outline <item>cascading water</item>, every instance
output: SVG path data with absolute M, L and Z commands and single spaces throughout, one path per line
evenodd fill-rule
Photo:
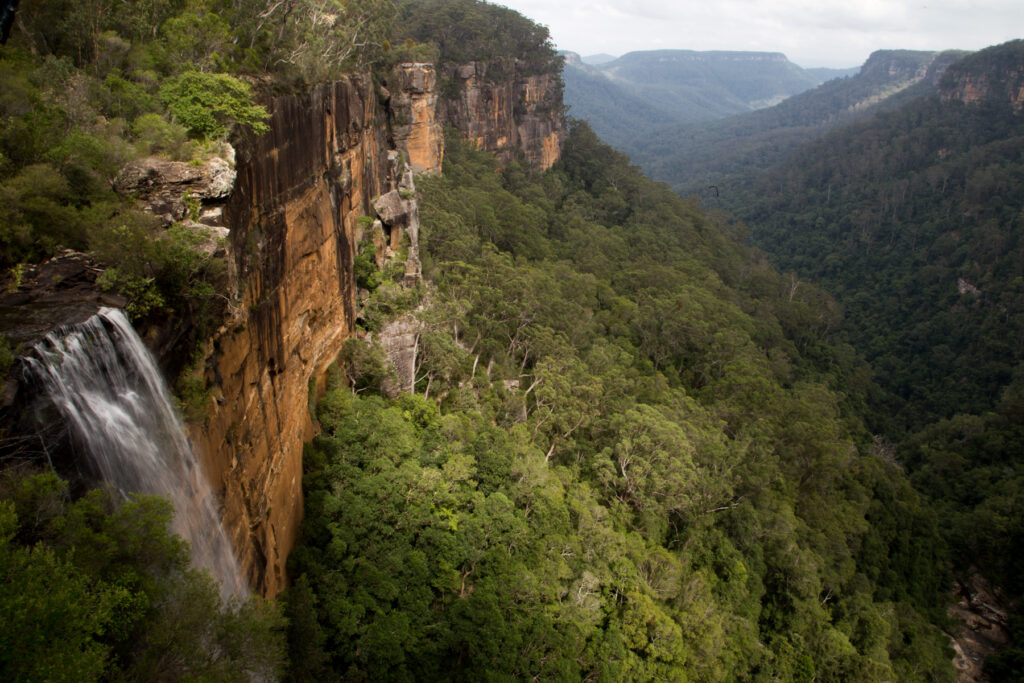
M 73 439 L 84 447 L 101 476 L 125 497 L 131 492 L 168 496 L 176 509 L 173 530 L 191 543 L 193 565 L 209 570 L 220 583 L 222 597 L 245 597 L 248 591 L 215 507 L 213 493 L 191 448 L 162 377 L 152 357 L 120 309 L 103 308 L 83 324 L 57 329 L 34 347 L 37 358 L 27 358 L 28 369 L 42 385 L 73 433 Z

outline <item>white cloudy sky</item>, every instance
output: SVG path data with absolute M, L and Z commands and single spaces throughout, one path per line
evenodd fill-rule
M 888 48 L 934 50 L 958 48 L 972 50 L 1024 36 L 1024 0 L 707 0 L 491 0 L 517 10 L 549 28 L 557 47 L 586 55 L 604 52 L 616 55 L 635 50 L 666 49 L 780 51 L 801 66 L 849 67 L 861 65 L 873 50 Z

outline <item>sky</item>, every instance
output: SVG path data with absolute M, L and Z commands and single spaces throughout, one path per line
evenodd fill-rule
M 877 49 L 943 50 L 948 49 L 974 50 L 1024 36 L 1024 0 L 717 0 L 700 2 L 685 0 L 491 0 L 516 10 L 549 29 L 557 48 L 587 55 L 605 53 L 618 56 L 630 51 L 668 49 L 768 51 L 783 53 L 802 67 L 859 67 Z

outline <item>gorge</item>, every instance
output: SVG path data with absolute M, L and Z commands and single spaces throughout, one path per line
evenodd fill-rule
M 77 24 L 48 0 L 27 6 L 0 62 L 0 367 L 8 368 L 0 413 L 0 671 L 10 680 L 956 680 L 947 609 L 960 593 L 959 617 L 986 608 L 986 666 L 962 675 L 1014 680 L 1020 382 L 1007 354 L 981 368 L 1001 383 L 989 411 L 943 419 L 907 436 L 890 428 L 909 415 L 850 338 L 851 311 L 804 271 L 780 273 L 764 253 L 741 243 L 742 225 L 647 178 L 581 121 L 564 118 L 560 64 L 546 30 L 512 11 L 477 0 L 381 0 L 345 4 L 346 11 L 325 15 L 319 2 L 127 3 Z M 893 109 L 813 144 L 838 144 L 856 169 L 840 168 L 832 179 L 841 192 L 808 179 L 809 190 L 772 190 L 749 205 L 780 221 L 780 233 L 817 217 L 854 242 L 848 254 L 892 255 L 870 220 L 880 195 L 892 245 L 943 231 L 940 219 L 910 236 L 895 229 L 909 209 L 926 216 L 925 190 L 962 186 L 955 168 L 929 170 L 904 184 L 920 189 L 898 201 L 857 179 L 893 122 L 928 121 L 932 110 L 1019 127 L 1019 73 L 1004 84 L 991 66 L 1015 60 L 1014 45 L 961 62 L 960 53 L 877 53 L 872 70 L 893 80 L 847 79 L 857 92 L 799 96 L 826 117 L 830 101 L 863 102 L 890 88 L 918 107 Z M 953 287 L 932 324 L 978 315 L 987 329 L 1016 330 L 1015 143 L 999 139 L 982 151 L 972 126 L 959 141 L 969 161 L 983 155 L 1011 171 L 973 176 L 966 195 L 987 204 L 945 212 L 954 232 L 935 247 L 945 259 L 974 234 L 998 237 L 1004 259 L 983 268 L 982 248 L 961 273 L 941 261 L 912 270 Z M 203 556 L 204 538 L 235 550 L 240 589 L 189 567 L 182 516 L 162 497 L 128 495 L 165 475 L 116 484 L 81 454 L 146 453 L 146 436 L 172 444 L 168 464 L 186 456 L 169 401 L 184 414 L 197 461 L 170 488 L 189 493 L 178 506 L 223 518 L 223 533 L 207 518 L 191 533 L 192 568 L 217 564 Z M 830 159 L 795 138 L 772 154 L 814 157 L 770 178 L 790 187 Z M 837 204 L 861 193 L 863 245 L 846 229 Z M 959 84 L 948 98 L 914 99 L 947 65 Z M 929 145 L 919 130 L 912 153 L 960 164 L 960 147 Z M 151 401 L 132 383 L 155 375 L 157 366 L 174 388 Z M 826 229 L 809 242 L 821 253 L 843 247 Z M 794 109 L 763 109 L 756 120 L 771 123 Z M 132 443 L 99 445 L 108 426 Z M 972 657 L 969 637 L 957 643 L 962 662 Z M 775 53 L 756 58 L 788 70 Z

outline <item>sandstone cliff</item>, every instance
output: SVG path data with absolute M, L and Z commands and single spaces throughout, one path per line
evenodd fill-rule
M 439 109 L 436 74 L 430 64 L 400 64 L 390 86 L 375 90 L 369 78 L 357 76 L 317 88 L 304 97 L 281 97 L 272 104 L 271 132 L 238 148 L 236 183 L 222 210 L 228 229 L 234 286 L 232 315 L 207 346 L 206 381 L 214 390 L 207 421 L 192 428 L 192 439 L 202 450 L 206 470 L 222 494 L 224 520 L 251 585 L 265 595 L 274 596 L 285 584 L 285 561 L 297 538 L 302 513 L 301 448 L 314 434 L 309 400 L 345 341 L 354 331 L 356 306 L 353 266 L 361 216 L 379 216 L 375 229 L 387 229 L 386 241 L 394 247 L 404 231 L 410 238 L 406 283 L 418 279 L 416 205 L 406 198 L 413 189 L 412 172 L 439 172 L 444 149 L 440 120 L 455 126 L 482 147 L 510 158 L 521 148 L 527 159 L 546 169 L 558 158 L 563 133 L 557 75 L 518 78 L 503 84 L 484 84 L 473 67 L 456 100 Z
M 393 135 L 396 146 L 405 154 L 414 173 L 440 173 L 444 150 L 443 130 L 437 116 L 438 91 L 436 70 L 432 64 L 422 63 L 406 63 L 398 65 L 391 86 L 393 90 L 388 92 L 392 121 Z
M 115 188 L 168 225 L 176 222 L 210 237 L 199 247 L 227 260 L 229 285 L 220 293 L 228 311 L 221 327 L 204 343 L 201 370 L 210 396 L 206 417 L 190 425 L 190 436 L 220 503 L 225 526 L 250 587 L 268 597 L 285 587 L 287 555 L 297 540 L 302 514 L 302 448 L 316 432 L 309 405 L 346 339 L 355 333 L 357 309 L 353 264 L 359 240 L 376 241 L 378 259 L 402 253 L 406 267 L 403 283 L 411 287 L 419 281 L 418 210 L 414 196 L 414 173 L 439 173 L 443 154 L 442 122 L 458 127 L 467 138 L 510 159 L 520 147 L 527 158 L 546 168 L 558 158 L 562 132 L 557 76 L 517 78 L 487 85 L 472 71 L 454 102 L 441 102 L 435 68 L 429 64 L 402 64 L 382 88 L 367 75 L 355 75 L 300 95 L 279 97 L 270 104 L 270 131 L 261 137 L 245 139 L 200 166 L 152 158 L 133 161 L 119 173 Z M 81 255 L 71 254 L 23 273 L 23 287 L 0 298 L 7 336 L 17 342 L 38 338 L 56 325 L 89 317 L 99 305 L 125 303 L 98 290 L 94 282 L 103 269 Z M 147 342 L 173 376 L 188 359 L 179 350 L 190 346 L 196 335 L 186 318 L 148 330 Z M 0 422 L 18 414 L 18 384 L 14 379 L 0 402 Z M 396 357 L 415 356 L 415 330 L 395 347 Z M 402 368 L 400 390 L 410 390 L 408 362 Z M 72 453 L 65 474 L 75 478 Z
M 949 69 L 947 78 L 942 79 L 940 92 L 944 100 L 958 99 L 967 104 L 973 104 L 986 99 L 991 99 L 1009 102 L 1016 113 L 1024 112 L 1024 71 L 1018 67 L 997 71 L 977 71 L 965 69 Z
M 252 586 L 271 596 L 284 586 L 286 556 L 296 540 L 302 507 L 301 484 L 301 445 L 314 434 L 309 409 L 309 383 L 321 377 L 354 327 L 355 305 L 352 269 L 357 218 L 372 213 L 371 198 L 390 189 L 396 171 L 388 161 L 386 134 L 370 78 L 356 77 L 318 87 L 305 97 L 281 97 L 272 104 L 271 132 L 239 148 L 236 185 L 224 208 L 236 285 L 234 314 L 209 343 L 206 378 L 216 391 L 206 424 L 194 427 L 192 437 L 203 453 L 206 470 L 223 493 L 225 523 Z
M 448 67 L 446 75 L 451 85 L 452 97 L 442 102 L 441 124 L 453 126 L 481 149 L 493 152 L 504 161 L 512 160 L 520 149 L 528 161 L 543 169 L 549 168 L 559 157 L 564 134 L 560 73 L 526 75 L 520 63 L 500 65 L 502 72 L 512 72 L 509 78 L 490 78 L 488 72 L 495 67 L 485 62 L 475 61 L 455 67 Z

